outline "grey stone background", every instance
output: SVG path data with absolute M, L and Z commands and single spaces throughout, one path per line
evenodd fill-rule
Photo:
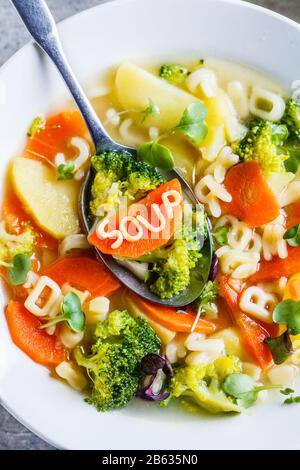
M 2 408 L 0 406 L 0 450 L 37 450 L 54 449 L 33 434 L 20 424 Z M 24 30 L 13 8 L 8 0 L 0 0 L 0 65 L 3 63 L 29 39 L 28 35 Z M 63 19 L 80 11 L 100 4 L 107 0 L 48 0 L 48 5 L 58 21 Z M 263 6 L 278 12 L 300 22 L 300 0 L 252 0 L 251 3 Z

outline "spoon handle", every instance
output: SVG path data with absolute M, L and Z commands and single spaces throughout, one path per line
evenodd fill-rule
M 67 85 L 87 125 L 96 148 L 96 152 L 111 149 L 115 145 L 110 138 L 99 120 L 97 115 L 76 78 L 64 54 L 60 41 L 55 21 L 45 1 L 43 0 L 11 0 L 11 2 L 17 10 L 27 29 L 35 41 L 51 59 L 55 64 Z

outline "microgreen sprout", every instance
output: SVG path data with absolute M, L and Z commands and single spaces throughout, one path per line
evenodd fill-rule
M 50 320 L 40 328 L 47 328 L 65 320 L 69 328 L 76 332 L 83 332 L 85 325 L 85 315 L 83 311 L 82 312 L 81 302 L 77 294 L 71 292 L 65 296 L 61 305 L 61 313 L 63 314 L 52 319 L 46 318 Z
M 25 283 L 32 264 L 30 259 L 27 255 L 19 253 L 21 254 L 16 254 L 10 263 L 0 261 L 0 266 L 4 266 L 8 269 L 8 273 L 9 279 L 11 284 L 15 286 L 21 285 Z

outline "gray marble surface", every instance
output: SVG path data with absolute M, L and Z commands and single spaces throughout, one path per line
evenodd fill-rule
M 0 450 L 10 449 L 19 450 L 37 450 L 54 449 L 33 434 L 20 424 L 2 408 L 0 408 Z M 0 65 L 3 63 L 28 40 L 28 35 L 24 30 L 9 1 L 10 0 L 0 0 Z M 103 3 L 103 0 L 48 0 L 49 6 L 58 21 L 87 8 Z M 251 2 L 266 7 L 290 17 L 300 22 L 300 0 L 254 0 Z

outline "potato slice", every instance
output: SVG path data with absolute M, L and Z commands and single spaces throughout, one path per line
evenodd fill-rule
M 224 341 L 226 353 L 228 355 L 234 355 L 238 357 L 243 361 L 251 361 L 248 354 L 245 350 L 241 337 L 237 328 L 235 327 L 229 327 L 209 336 L 210 339 L 223 339 Z
M 147 126 L 156 126 L 162 131 L 168 130 L 178 124 L 184 111 L 191 103 L 199 101 L 199 99 L 181 89 L 174 86 L 143 69 L 129 62 L 121 64 L 117 71 L 115 84 L 117 97 L 123 108 L 128 110 L 132 109 L 143 110 L 149 105 L 149 97 L 159 107 L 160 113 L 155 117 L 148 117 L 144 124 Z
M 184 111 L 191 103 L 200 101 L 199 98 L 165 81 L 130 62 L 126 62 L 121 65 L 117 71 L 115 83 L 116 93 L 118 99 L 123 108 L 129 110 L 134 109 L 143 111 L 148 105 L 150 97 L 159 108 L 160 112 L 156 117 L 148 117 L 143 125 L 149 127 L 154 126 L 158 127 L 161 132 L 168 130 L 178 124 Z M 219 88 L 216 97 L 202 100 L 207 109 L 208 113 L 207 122 L 209 130 L 208 135 L 200 147 L 205 159 L 212 161 L 217 155 L 228 139 L 229 135 L 229 131 L 232 127 L 232 123 L 237 120 L 234 109 L 226 93 Z
M 163 345 L 166 345 L 171 342 L 174 338 L 176 334 L 175 332 L 170 330 L 149 318 L 149 317 L 145 315 L 143 311 L 139 309 L 135 303 L 130 299 L 126 298 L 125 301 L 126 307 L 131 315 L 135 318 L 140 317 L 146 319 L 149 324 L 153 329 L 156 333 L 160 339 Z
M 57 181 L 55 172 L 40 162 L 26 158 L 18 157 L 13 161 L 11 174 L 13 185 L 17 194 L 38 226 L 57 239 L 62 239 L 71 234 L 78 233 L 79 229 L 79 223 L 77 209 L 77 203 L 79 187 L 75 181 Z

